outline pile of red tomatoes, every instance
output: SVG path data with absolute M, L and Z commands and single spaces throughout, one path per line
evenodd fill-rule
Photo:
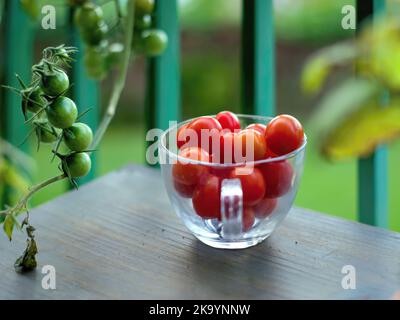
M 190 160 L 188 161 L 178 160 L 172 167 L 173 184 L 176 190 L 182 197 L 191 198 L 195 212 L 204 219 L 221 219 L 220 204 L 221 183 L 223 179 L 240 179 L 243 192 L 243 231 L 249 230 L 254 224 L 256 218 L 263 219 L 272 213 L 277 204 L 277 199 L 285 194 L 290 190 L 294 175 L 292 166 L 287 160 L 283 160 L 261 163 L 256 162 L 253 168 L 243 175 L 243 168 L 259 160 L 283 156 L 296 150 L 303 145 L 304 134 L 302 126 L 297 119 L 289 115 L 280 115 L 272 119 L 268 124 L 254 123 L 242 129 L 239 119 L 234 113 L 227 111 L 222 111 L 214 117 L 208 116 L 199 117 L 180 127 L 177 133 L 177 145 L 179 149 L 179 156 Z M 215 163 L 227 165 L 213 165 Z

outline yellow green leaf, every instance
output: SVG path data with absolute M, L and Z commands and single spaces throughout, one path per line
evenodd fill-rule
M 325 156 L 332 160 L 340 160 L 348 158 L 353 158 L 366 156 L 373 152 L 379 144 L 388 142 L 396 137 L 400 136 L 400 105 L 399 101 L 394 101 L 389 106 L 382 108 L 376 105 L 370 105 L 363 108 L 353 114 L 342 122 L 329 134 L 322 147 L 322 151 Z
M 4 231 L 11 242 L 12 238 L 12 235 L 14 227 L 15 221 L 14 216 L 13 218 L 11 214 L 7 215 L 4 221 L 3 227 Z

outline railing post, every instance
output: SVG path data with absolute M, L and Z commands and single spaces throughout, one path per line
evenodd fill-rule
M 272 116 L 275 112 L 275 47 L 273 13 L 273 0 L 243 0 L 242 3 L 242 98 L 242 108 L 243 112 L 251 114 L 268 115 Z
M 178 5 L 177 0 L 156 0 L 155 15 L 155 27 L 162 29 L 168 34 L 168 45 L 166 50 L 160 57 L 150 58 L 148 62 L 146 109 L 147 121 L 148 129 L 155 128 L 168 129 L 169 121 L 180 120 L 180 39 L 178 9 Z
M 5 35 L 4 42 L 2 47 L 4 56 L 3 62 L 4 70 L 4 84 L 15 87 L 20 87 L 16 79 L 15 74 L 19 74 L 25 83 L 29 84 L 31 80 L 31 68 L 33 57 L 33 49 L 34 29 L 29 18 L 22 9 L 19 1 L 6 1 L 5 5 L 4 18 Z M 29 149 L 28 143 L 21 145 L 28 132 L 28 127 L 24 125 L 24 118 L 21 109 L 21 98 L 16 94 L 8 90 L 3 90 L 4 96 L 3 113 L 1 117 L 2 136 L 9 142 L 27 153 Z M 6 187 L 4 197 L 5 201 L 8 202 L 8 192 Z M 29 173 L 25 172 L 25 176 L 29 177 Z
M 79 33 L 72 22 L 72 15 L 71 13 L 70 25 L 70 29 L 72 36 L 72 45 L 77 47 L 78 51 L 74 58 L 76 61 L 71 65 L 73 66 L 72 75 L 73 82 L 72 93 L 73 98 L 78 108 L 79 112 L 82 112 L 90 108 L 92 109 L 80 120 L 91 127 L 94 134 L 96 131 L 99 119 L 100 102 L 99 87 L 98 82 L 87 77 L 84 64 L 84 48 L 80 38 Z M 79 184 L 83 184 L 93 179 L 96 175 L 97 161 L 96 151 L 91 154 L 92 165 L 92 169 L 90 173 L 83 178 L 79 179 Z
M 359 221 L 365 223 L 386 228 L 388 225 L 388 176 L 387 167 L 388 159 L 386 146 L 383 145 L 378 147 L 374 154 L 366 158 L 360 159 L 358 165 L 358 213 Z M 385 0 L 357 0 L 357 22 L 358 24 L 373 14 L 377 14 L 384 11 L 385 7 Z

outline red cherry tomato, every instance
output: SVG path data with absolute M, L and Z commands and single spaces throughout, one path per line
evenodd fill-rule
M 270 215 L 276 207 L 277 203 L 277 199 L 275 198 L 263 198 L 254 208 L 255 216 L 260 219 L 264 219 Z
M 253 123 L 246 127 L 246 129 L 250 129 L 255 130 L 259 132 L 264 136 L 265 134 L 266 126 L 262 124 L 258 123 Z
M 188 141 L 188 137 L 185 135 L 185 131 L 188 125 L 189 124 L 186 124 L 182 126 L 177 130 L 177 146 L 179 149 Z
M 236 130 L 240 130 L 241 126 L 240 127 L 240 122 L 238 118 L 234 113 L 227 111 L 221 111 L 223 112 L 219 112 L 216 116 L 217 121 L 218 120 L 221 125 L 222 129 L 226 129 L 232 132 Z
M 265 184 L 263 176 L 259 169 L 255 168 L 249 173 L 244 171 L 244 168 L 235 168 L 231 173 L 229 179 L 236 179 L 234 178 L 240 179 L 243 193 L 243 201 L 246 206 L 251 206 L 256 204 L 264 198 L 265 192 Z
M 237 135 L 237 133 L 229 132 L 222 133 L 221 131 L 219 150 L 216 150 L 213 154 L 213 162 L 216 163 L 234 163 L 234 144 L 235 138 Z
M 214 175 L 210 175 L 206 177 L 199 183 L 194 191 L 192 200 L 193 206 L 197 214 L 204 219 L 221 219 L 220 207 L 221 179 Z
M 208 116 L 205 116 L 194 119 L 192 122 L 190 122 L 187 128 L 188 129 L 194 130 L 197 136 L 198 147 L 200 147 L 207 151 L 209 154 L 213 154 L 213 141 L 217 144 L 219 149 L 220 132 L 222 129 L 221 124 L 215 118 Z M 208 140 L 202 141 L 202 137 L 208 137 Z M 193 145 L 191 141 L 188 142 Z
M 245 129 L 240 131 L 235 138 L 236 140 L 234 146 L 236 151 L 237 145 L 236 143 L 241 144 L 241 150 L 243 158 L 248 162 L 253 161 L 264 159 L 266 157 L 267 147 L 264 137 L 257 131 L 250 129 Z M 237 158 L 235 158 L 236 162 L 239 162 Z M 247 146 L 250 149 L 247 152 Z
M 174 180 L 174 187 L 177 192 L 183 197 L 186 198 L 191 198 L 193 194 L 194 190 L 196 186 L 195 184 L 193 185 L 187 185 L 177 182 L 179 181 Z
M 194 185 L 198 183 L 201 177 L 208 173 L 208 167 L 204 165 L 190 163 L 178 160 L 172 167 L 172 173 L 174 180 L 181 184 L 190 185 Z M 179 152 L 179 156 L 193 160 L 197 160 L 205 162 L 209 162 L 209 156 L 207 152 L 197 147 L 191 147 L 189 148 L 184 148 Z
M 255 219 L 255 215 L 254 210 L 250 207 L 245 207 L 243 208 L 242 227 L 242 231 L 245 232 L 249 231 L 252 227 L 254 225 Z
M 270 150 L 277 155 L 283 155 L 291 152 L 295 150 L 300 147 L 303 141 L 304 132 L 302 127 L 299 121 L 295 118 L 289 115 L 280 115 L 271 120 L 266 129 L 265 136 L 266 142 Z
M 259 166 L 260 171 L 261 171 L 265 181 L 265 187 L 266 191 L 265 193 L 265 197 L 270 198 L 276 198 L 281 196 L 287 193 L 291 187 L 293 175 L 293 171 L 292 167 L 290 163 L 286 161 L 280 161 L 276 162 L 266 163 Z

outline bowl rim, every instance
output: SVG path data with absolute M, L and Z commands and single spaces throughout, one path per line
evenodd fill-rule
M 166 137 L 172 130 L 177 129 L 183 125 L 188 123 L 195 119 L 199 118 L 201 116 L 182 121 L 174 125 L 163 132 L 160 138 L 158 146 L 159 149 L 163 149 L 170 157 L 175 159 L 180 162 L 194 164 L 205 165 L 203 166 L 222 168 L 227 168 L 249 166 L 253 166 L 262 164 L 267 163 L 278 162 L 293 158 L 295 157 L 304 150 L 307 144 L 307 137 L 305 133 L 303 137 L 303 142 L 301 146 L 293 151 L 287 154 L 277 157 L 258 160 L 249 162 L 231 163 L 214 163 L 191 159 L 180 156 L 176 153 L 170 150 L 166 145 L 165 141 L 167 140 Z M 268 123 L 275 117 L 255 115 L 241 114 L 236 114 L 240 120 L 241 118 L 248 119 L 254 119 L 262 122 Z M 215 117 L 215 115 L 205 115 L 208 116 Z

